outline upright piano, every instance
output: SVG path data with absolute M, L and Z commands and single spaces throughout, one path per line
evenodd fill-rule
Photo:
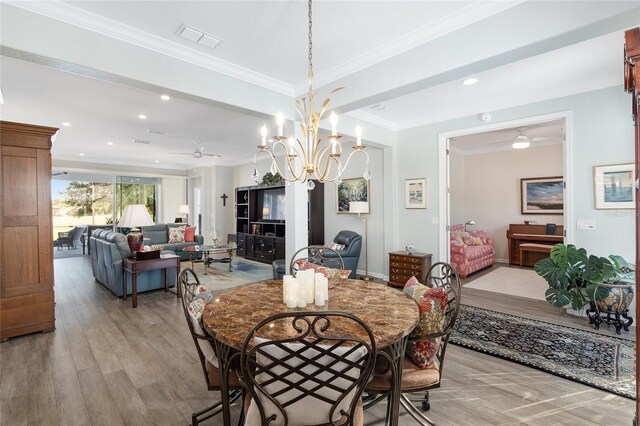
M 520 256 L 519 245 L 522 243 L 528 243 L 547 244 L 552 246 L 558 243 L 563 243 L 564 239 L 564 230 L 562 225 L 556 225 L 554 229 L 543 224 L 510 224 L 507 232 L 509 261 L 509 265 L 520 265 Z M 525 266 L 532 266 L 538 261 L 547 256 L 542 253 L 529 253 L 526 257 L 526 261 Z

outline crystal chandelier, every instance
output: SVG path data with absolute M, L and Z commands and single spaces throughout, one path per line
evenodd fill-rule
M 359 126 L 356 130 L 356 143 L 346 161 L 342 163 L 343 155 L 341 137 L 337 132 L 337 116 L 333 111 L 330 116 L 331 128 L 331 135 L 324 141 L 318 137 L 318 129 L 319 123 L 325 113 L 329 110 L 330 102 L 329 97 L 323 101 L 319 112 L 315 111 L 313 104 L 314 93 L 312 87 L 313 73 L 312 50 L 312 0 L 308 1 L 308 91 L 307 98 L 302 98 L 296 101 L 295 108 L 300 118 L 300 127 L 304 140 L 283 136 L 284 118 L 279 114 L 277 118 L 278 134 L 267 143 L 267 129 L 264 125 L 261 130 L 262 140 L 254 157 L 254 165 L 260 155 L 267 155 L 272 161 L 270 171 L 274 176 L 277 172 L 288 182 L 306 182 L 309 189 L 313 189 L 314 185 L 313 181 L 341 183 L 343 173 L 355 153 L 365 155 L 366 163 L 362 178 L 369 180 L 371 175 L 368 169 L 369 157 L 361 140 L 361 131 Z M 260 177 L 256 167 L 251 175 L 257 183 Z M 282 167 L 277 163 L 277 158 L 281 158 Z M 343 88 L 341 87 L 330 92 L 333 93 Z

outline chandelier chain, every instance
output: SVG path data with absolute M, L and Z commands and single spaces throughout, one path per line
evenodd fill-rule
M 309 91 L 309 95 L 311 94 L 312 88 L 313 69 L 312 52 L 312 0 L 309 0 L 308 3 L 308 60 L 309 66 L 308 73 Z

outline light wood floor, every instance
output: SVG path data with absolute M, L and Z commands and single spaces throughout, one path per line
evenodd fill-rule
M 72 258 L 55 261 L 56 289 L 56 332 L 14 338 L 0 345 L 0 424 L 5 425 L 185 425 L 189 423 L 191 413 L 210 404 L 218 395 L 207 391 L 183 315 L 175 295 L 157 291 L 139 296 L 137 309 L 115 297 L 101 285 L 94 281 L 86 258 Z M 513 363 L 450 345 L 447 354 L 442 388 L 432 392 L 430 417 L 439 425 L 630 425 L 633 417 L 633 401 Z M 568 320 L 530 301 L 496 297 L 485 292 L 465 290 L 463 296 L 465 303 L 526 315 L 548 315 L 547 320 Z M 383 425 L 384 406 L 378 406 L 366 413 L 366 424 Z M 415 425 L 408 415 L 402 414 L 401 425 Z M 209 421 L 210 425 L 221 424 L 217 418 Z

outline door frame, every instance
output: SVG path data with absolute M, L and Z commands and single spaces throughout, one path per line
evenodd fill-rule
M 439 261 L 450 262 L 449 243 L 450 201 L 450 177 L 449 142 L 451 138 L 490 131 L 531 125 L 561 119 L 565 120 L 565 139 L 563 143 L 563 177 L 565 185 L 564 194 L 564 206 L 563 221 L 565 233 L 564 243 L 569 243 L 573 242 L 573 229 L 572 225 L 574 216 L 573 207 L 573 164 L 572 160 L 573 144 L 572 114 L 570 110 L 554 113 L 528 117 L 519 119 L 488 124 L 439 133 L 438 140 L 439 182 L 438 188 L 439 196 Z

